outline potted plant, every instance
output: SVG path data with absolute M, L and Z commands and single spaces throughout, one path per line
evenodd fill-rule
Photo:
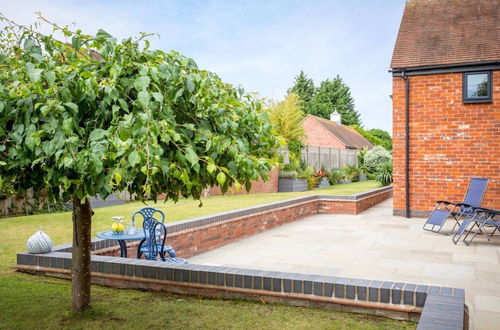
M 344 175 L 343 171 L 339 168 L 333 168 L 328 174 L 328 178 L 330 185 L 334 185 L 338 183 L 342 179 Z
M 313 175 L 316 179 L 317 183 L 316 187 L 320 188 L 329 187 L 330 185 L 327 172 L 323 170 L 317 170 L 319 171 L 315 171 Z
M 280 171 L 278 182 L 278 191 L 281 192 L 308 191 L 308 184 L 307 179 L 304 178 L 298 173 L 301 172 L 299 167 L 292 164 L 285 164 Z

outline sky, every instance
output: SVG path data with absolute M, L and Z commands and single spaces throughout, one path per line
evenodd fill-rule
M 365 128 L 380 128 L 392 132 L 392 106 L 390 97 L 392 86 L 389 64 L 404 6 L 406 0 L 266 0 L 241 1 L 235 0 L 121 1 L 5 0 L 0 0 L 0 12 L 21 24 L 30 24 L 36 20 L 35 12 L 40 11 L 48 19 L 59 24 L 73 24 L 88 34 L 94 34 L 100 27 L 119 39 L 137 35 L 141 32 L 154 32 L 160 35 L 151 39 L 152 47 L 167 51 L 173 49 L 195 60 L 200 68 L 216 72 L 225 82 L 244 87 L 247 92 L 257 92 L 262 96 L 281 101 L 301 69 L 319 85 L 322 80 L 340 75 L 349 86 Z

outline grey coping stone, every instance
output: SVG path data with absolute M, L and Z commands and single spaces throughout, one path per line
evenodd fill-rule
M 453 296 L 437 294 L 429 294 L 426 302 L 421 314 L 417 329 L 463 329 L 464 315 L 464 308 L 465 302 L 464 297 Z
M 257 290 L 262 290 L 263 286 L 263 278 L 259 276 L 254 276 L 253 279 L 253 288 Z
M 346 286 L 346 298 L 349 299 L 355 299 L 356 297 L 356 289 L 357 283 L 361 280 L 357 279 L 350 279 Z
M 415 284 L 405 284 L 405 286 L 403 294 L 403 303 L 406 305 L 415 305 L 415 301 L 414 298 L 415 294 L 416 286 Z
M 226 286 L 231 287 L 235 286 L 234 285 L 234 274 L 228 273 L 226 273 L 226 282 L 225 280 Z
M 324 294 L 324 284 L 325 283 L 321 282 L 314 281 L 313 284 L 313 294 L 317 296 L 323 296 Z
M 334 284 L 332 283 L 327 282 L 325 283 L 324 284 L 324 296 L 329 297 L 333 297 Z
M 17 264 L 20 265 L 34 265 L 36 264 L 36 260 L 35 255 L 27 253 L 18 253 L 16 257 L 17 259 Z
M 460 288 L 454 288 L 454 296 L 458 296 L 463 297 L 465 296 L 465 290 Z
M 369 299 L 367 300 L 374 302 L 378 302 L 380 301 L 379 296 L 379 288 L 382 284 L 382 281 L 373 281 L 370 283 L 368 295 L 369 293 Z
M 199 271 L 199 283 L 203 284 L 207 283 L 208 279 L 208 273 L 205 271 Z
M 453 295 L 453 288 L 447 287 L 441 287 L 440 290 L 440 294 L 443 295 Z
M 391 303 L 394 304 L 402 304 L 403 301 L 402 296 L 403 289 L 405 285 L 405 284 L 400 282 L 396 282 L 393 286 L 391 290 Z
M 249 275 L 243 275 L 244 288 L 251 289 L 253 286 L 253 276 Z
M 235 277 L 235 282 L 234 286 L 239 288 L 243 288 L 244 287 L 243 278 L 244 275 L 238 274 L 236 274 Z
M 350 281 L 348 280 L 350 279 L 346 278 L 339 277 L 335 279 L 334 288 L 334 296 L 337 298 L 345 298 L 346 296 L 345 288 L 347 283 Z
M 416 301 L 415 305 L 418 307 L 423 307 L 425 303 L 427 295 L 428 289 L 429 291 L 429 286 L 423 285 L 417 285 L 416 292 Z
M 217 272 L 216 272 L 210 271 L 212 272 L 207 272 L 207 283 L 211 285 L 216 285 L 217 281 Z
M 390 290 L 394 284 L 394 282 L 386 281 L 384 281 L 380 287 L 380 302 L 387 303 L 391 302 L 390 301 Z
M 368 300 L 368 287 L 370 283 L 370 281 L 368 280 L 360 280 L 357 284 L 356 289 L 357 299 L 360 300 L 364 301 Z
M 272 279 L 273 278 L 265 276 L 267 277 L 263 277 L 263 285 L 262 289 L 268 291 L 272 291 Z
M 272 283 L 273 291 L 276 292 L 282 292 L 282 279 L 280 278 L 275 278 L 273 277 Z
M 296 293 L 303 293 L 303 281 L 301 280 L 293 280 L 293 292 Z
M 283 291 L 287 293 L 289 293 L 293 291 L 292 288 L 292 279 L 284 279 L 283 282 Z

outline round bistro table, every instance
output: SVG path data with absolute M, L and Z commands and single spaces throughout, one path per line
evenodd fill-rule
M 109 240 L 116 240 L 120 247 L 120 257 L 127 257 L 127 250 L 126 241 L 129 240 L 141 240 L 141 241 L 145 240 L 145 235 L 143 229 L 137 230 L 132 234 L 126 233 L 126 230 L 120 234 L 115 233 L 110 230 L 98 233 L 97 236 L 99 238 Z

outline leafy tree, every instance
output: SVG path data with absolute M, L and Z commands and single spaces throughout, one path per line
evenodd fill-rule
M 392 150 L 392 138 L 388 132 L 384 130 L 374 128 L 376 129 L 371 129 L 366 132 L 370 133 L 373 136 L 378 138 L 383 141 L 384 141 L 384 144 L 382 144 L 386 149 L 391 150 Z
M 353 128 L 370 142 L 374 145 L 376 145 L 381 146 L 388 150 L 392 150 L 392 139 L 388 133 L 382 130 L 377 129 L 373 129 L 368 131 L 365 130 L 361 127 L 357 125 L 352 125 Z M 371 133 L 374 130 L 382 132 L 385 132 L 389 138 L 388 140 L 383 133 L 379 133 L 384 137 L 382 138 Z
M 297 156 L 302 149 L 303 145 L 302 141 L 305 137 L 305 131 L 301 124 L 302 119 L 304 118 L 304 114 L 302 111 L 302 102 L 298 95 L 294 93 L 290 93 L 286 97 L 284 101 L 274 104 L 270 110 L 270 120 L 276 131 L 276 134 L 286 140 L 289 149 L 292 155 Z
M 342 116 L 342 124 L 347 125 L 356 125 L 361 126 L 360 114 L 355 110 L 353 97 L 351 95 L 349 87 L 345 84 L 338 74 L 337 77 L 332 80 L 328 79 L 322 82 L 313 98 L 312 98 L 308 113 L 324 118 L 329 119 L 330 114 L 335 110 Z
M 294 79 L 294 84 L 287 92 L 288 94 L 293 93 L 297 94 L 299 98 L 303 101 L 303 107 L 307 113 L 307 109 L 309 109 L 310 103 L 315 93 L 316 89 L 313 80 L 310 78 L 301 70 L 298 75 Z
M 146 34 L 137 39 L 128 38 L 120 42 L 101 29 L 93 36 L 50 23 L 40 16 L 41 20 L 52 25 L 54 32 L 50 35 L 41 34 L 28 27 L 20 26 L 0 15 L 5 26 L 0 33 L 0 179 L 13 183 L 16 192 L 31 189 L 35 192 L 48 190 L 48 196 L 52 201 L 73 200 L 73 217 L 72 281 L 74 310 L 81 311 L 90 305 L 90 249 L 92 212 L 89 197 L 99 195 L 104 198 L 114 192 L 127 191 L 141 199 L 156 199 L 161 192 L 175 201 L 182 197 L 199 199 L 202 191 L 207 186 L 220 185 L 225 192 L 230 185 L 244 184 L 248 191 L 252 180 L 268 177 L 278 144 L 267 114 L 253 98 L 225 83 L 215 74 L 198 68 L 194 61 L 177 53 L 150 49 Z M 70 43 L 57 41 L 62 37 Z

